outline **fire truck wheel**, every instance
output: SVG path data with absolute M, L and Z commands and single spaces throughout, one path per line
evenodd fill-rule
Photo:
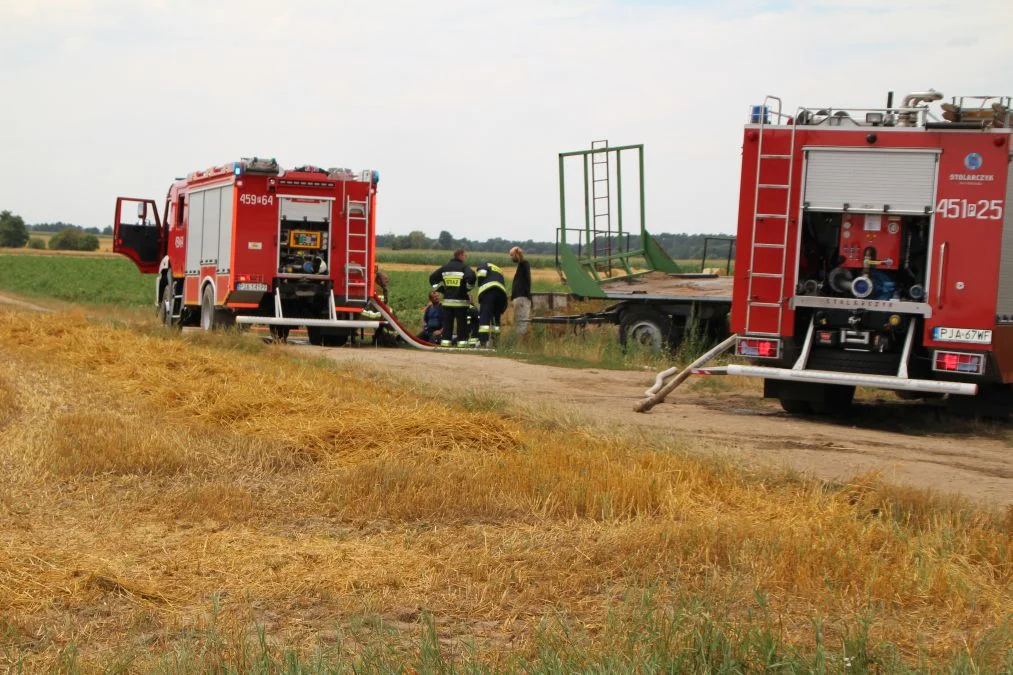
M 269 330 L 274 341 L 281 342 L 286 342 L 290 331 L 290 326 L 280 326 L 272 325 Z
M 810 404 L 813 412 L 818 415 L 844 415 L 850 410 L 854 399 L 855 391 L 855 386 L 835 385 L 826 385 L 824 391 L 822 400 L 818 401 L 812 401 Z
M 660 313 L 648 308 L 635 308 L 625 312 L 620 322 L 620 343 L 625 349 L 630 344 L 638 345 L 656 352 L 662 351 L 668 343 L 671 329 L 671 321 Z
M 312 326 L 307 327 L 308 338 L 311 345 L 318 346 L 322 346 L 324 342 L 323 330 L 320 327 Z
M 781 398 L 779 401 L 783 410 L 789 414 L 798 415 L 812 414 L 812 408 L 810 402 L 806 400 L 796 399 L 789 399 Z
M 163 288 L 162 296 L 159 308 L 159 316 L 162 323 L 166 328 L 181 328 L 182 322 L 174 320 L 173 315 L 174 303 L 175 303 L 173 282 L 169 281 Z

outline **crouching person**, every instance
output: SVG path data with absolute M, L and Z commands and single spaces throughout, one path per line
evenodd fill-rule
M 443 330 L 443 308 L 441 304 L 441 298 L 439 292 L 433 291 L 429 293 L 430 304 L 426 308 L 423 315 L 423 327 L 422 332 L 417 335 L 418 339 L 431 343 L 436 343 L 440 340 Z

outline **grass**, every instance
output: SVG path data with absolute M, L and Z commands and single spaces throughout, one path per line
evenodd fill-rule
M 0 589 L 0 665 L 27 670 L 356 670 L 610 672 L 635 669 L 708 672 L 774 669 L 831 672 L 893 671 L 930 666 L 962 672 L 996 672 L 1013 664 L 1013 513 L 994 513 L 951 499 L 859 479 L 837 486 L 780 474 L 747 473 L 727 464 L 693 458 L 690 445 L 628 440 L 593 425 L 552 422 L 551 410 L 533 417 L 476 391 L 399 383 L 323 362 L 307 362 L 236 335 L 165 335 L 150 322 L 95 323 L 80 313 L 58 316 L 2 311 L 0 317 Z

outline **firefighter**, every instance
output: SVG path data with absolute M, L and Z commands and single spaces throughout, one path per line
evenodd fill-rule
M 440 346 L 453 346 L 459 342 L 468 340 L 468 293 L 474 285 L 476 277 L 474 271 L 465 264 L 465 249 L 457 249 L 450 261 L 432 273 L 429 280 L 434 290 L 442 292 L 443 296 L 444 320 Z
M 491 335 L 500 333 L 500 319 L 507 307 L 507 295 L 503 270 L 498 266 L 488 261 L 481 264 L 477 269 L 476 275 L 478 290 L 479 311 L 480 311 L 478 335 L 481 346 L 486 347 Z

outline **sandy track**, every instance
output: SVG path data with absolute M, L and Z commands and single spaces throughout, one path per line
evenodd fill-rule
M 997 504 L 1013 504 L 1013 447 L 1009 444 L 1008 426 L 976 424 L 956 419 L 932 406 L 891 400 L 888 393 L 879 401 L 856 405 L 855 413 L 842 420 L 798 418 L 783 413 L 777 403 L 743 391 L 713 394 L 684 389 L 645 415 L 631 409 L 653 382 L 654 373 L 604 370 L 582 370 L 530 364 L 475 354 L 454 354 L 397 349 L 352 348 L 328 349 L 300 345 L 295 347 L 342 362 L 360 362 L 404 376 L 412 376 L 438 389 L 448 380 L 479 384 L 491 394 L 524 403 L 578 410 L 586 416 L 614 428 L 658 438 L 683 439 L 690 448 L 726 454 L 752 466 L 786 466 L 829 480 L 844 480 L 861 473 L 878 472 L 889 482 L 962 494 L 976 501 Z

